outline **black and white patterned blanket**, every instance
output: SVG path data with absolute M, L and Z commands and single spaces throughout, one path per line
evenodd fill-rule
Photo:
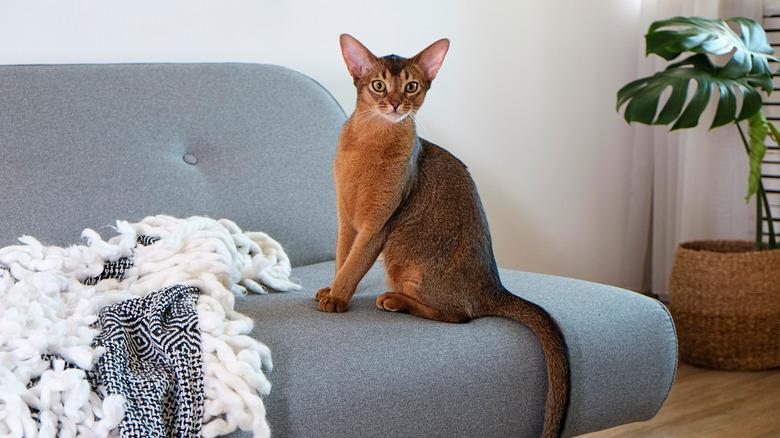
M 151 292 L 146 297 L 127 300 L 102 309 L 99 315 L 100 332 L 93 345 L 105 349 L 96 366 L 97 384 L 105 385 L 107 393 L 120 395 L 126 399 L 125 417 L 119 425 L 120 435 L 130 437 L 199 437 L 201 433 L 201 420 L 203 409 L 203 382 L 200 338 L 195 307 L 198 290 L 192 287 L 176 285 Z
M 256 437 L 270 435 L 260 395 L 267 394 L 271 387 L 262 370 L 272 367 L 268 347 L 247 336 L 253 322 L 233 309 L 234 298 L 249 291 L 263 293 L 264 286 L 282 291 L 300 288 L 289 280 L 290 263 L 279 244 L 263 233 L 244 233 L 231 221 L 194 217 L 187 220 L 155 215 L 136 224 L 117 222 L 118 235 L 105 242 L 91 229 L 83 232 L 89 244 L 65 248 L 44 246 L 28 236 L 19 240 L 23 244 L 0 249 L 0 436 L 79 436 L 178 437 L 216 436 L 240 429 L 253 431 Z

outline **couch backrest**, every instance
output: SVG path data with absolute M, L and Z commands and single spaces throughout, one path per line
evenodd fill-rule
M 119 220 L 137 221 L 148 215 L 165 214 L 181 217 L 196 215 L 231 219 L 246 231 L 264 231 L 281 242 L 296 266 L 334 258 L 336 234 L 336 212 L 331 163 L 345 114 L 330 94 L 316 82 L 296 72 L 279 66 L 242 64 L 125 64 L 111 65 L 0 66 L 0 246 L 13 244 L 20 235 L 31 235 L 46 244 L 66 245 L 79 243 L 80 230 L 91 227 L 105 236 L 113 235 L 107 227 Z

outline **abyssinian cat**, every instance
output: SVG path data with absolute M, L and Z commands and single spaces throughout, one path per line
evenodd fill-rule
M 358 96 L 356 110 L 343 126 L 333 166 L 337 197 L 338 228 L 335 278 L 331 286 L 319 290 L 316 295 L 320 311 L 345 312 L 358 284 L 381 253 L 390 291 L 378 297 L 377 304 L 383 310 L 403 312 L 445 322 L 466 322 L 477 317 L 492 315 L 508 317 L 527 325 L 540 339 L 547 365 L 548 389 L 542 437 L 560 437 L 569 399 L 569 370 L 565 345 L 556 323 L 544 309 L 508 292 L 500 281 L 486 219 L 475 185 L 465 166 L 447 151 L 417 136 L 414 118 L 442 64 L 449 47 L 448 39 L 439 40 L 409 60 L 393 55 L 378 58 L 353 37 L 345 34 L 340 39 L 343 57 L 354 80 Z

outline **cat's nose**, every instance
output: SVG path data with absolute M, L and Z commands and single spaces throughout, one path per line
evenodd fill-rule
M 393 110 L 397 110 L 401 103 L 400 101 L 390 101 L 390 105 L 395 109 Z

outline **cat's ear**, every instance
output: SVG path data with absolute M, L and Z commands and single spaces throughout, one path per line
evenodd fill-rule
M 443 64 L 444 58 L 449 48 L 449 39 L 440 39 L 425 49 L 413 58 L 423 72 L 425 79 L 430 82 L 436 77 L 437 73 Z
M 363 74 L 372 68 L 376 65 L 377 59 L 369 50 L 353 37 L 347 34 L 340 35 L 340 43 L 343 57 L 348 68 L 352 76 L 356 79 L 360 78 Z

